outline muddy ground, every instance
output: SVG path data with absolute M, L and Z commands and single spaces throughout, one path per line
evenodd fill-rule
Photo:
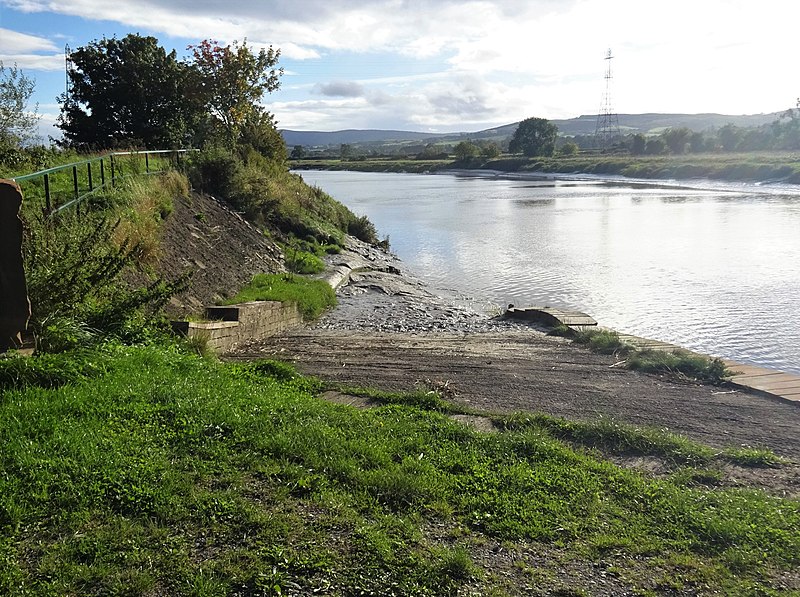
M 717 448 L 736 446 L 766 447 L 793 462 L 779 471 L 763 471 L 764 482 L 785 495 L 800 494 L 800 408 L 795 404 L 773 400 L 723 386 L 702 385 L 676 376 L 642 374 L 623 369 L 614 356 L 596 354 L 562 339 L 546 336 L 542 330 L 481 313 L 431 294 L 397 262 L 383 263 L 374 254 L 370 260 L 377 271 L 354 274 L 351 283 L 338 291 L 339 305 L 313 326 L 239 348 L 234 358 L 272 357 L 296 363 L 300 370 L 331 382 L 393 390 L 410 390 L 421 386 L 446 388 L 449 399 L 472 409 L 494 413 L 541 412 L 570 419 L 595 420 L 600 416 L 635 425 L 664 428 Z M 754 476 L 741 470 L 742 477 Z

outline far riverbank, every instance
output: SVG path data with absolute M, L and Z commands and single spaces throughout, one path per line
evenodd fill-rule
M 490 171 L 533 175 L 538 174 L 587 174 L 620 176 L 628 178 L 659 180 L 684 180 L 705 179 L 714 181 L 800 184 L 800 154 L 792 152 L 754 152 L 750 153 L 715 153 L 661 156 L 643 156 L 587 154 L 572 157 L 532 158 L 509 156 L 493 159 L 475 159 L 464 161 L 440 160 L 391 159 L 385 158 L 341 160 L 336 159 L 316 160 L 291 160 L 290 167 L 296 170 L 339 170 L 365 172 L 432 173 L 448 170 Z

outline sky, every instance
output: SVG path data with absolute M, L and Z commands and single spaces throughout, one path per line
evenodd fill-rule
M 794 106 L 800 93 L 796 53 L 800 3 L 794 0 L 507 0 L 124 0 L 0 0 L 0 62 L 16 65 L 34 80 L 43 136 L 56 134 L 53 124 L 59 112 L 57 97 L 65 88 L 64 46 L 74 49 L 102 38 L 137 33 L 156 37 L 162 46 L 187 57 L 187 46 L 210 38 L 225 44 L 246 39 L 253 48 L 272 46 L 281 49 L 280 65 L 285 69 L 280 89 L 264 98 L 264 103 L 276 116 L 279 128 L 325 131 L 377 128 L 434 132 L 477 131 L 534 116 L 555 119 L 599 113 L 606 87 L 606 52 L 611 49 L 610 107 L 617 113 L 689 113 L 754 114 L 781 111 Z

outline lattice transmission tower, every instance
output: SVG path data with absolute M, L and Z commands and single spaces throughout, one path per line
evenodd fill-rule
M 74 64 L 71 57 L 72 52 L 70 46 L 66 43 L 64 52 L 65 54 L 65 98 L 68 103 L 71 98 L 72 94 L 72 84 L 70 78 L 70 73 L 74 68 Z
M 618 116 L 613 107 L 611 89 L 612 75 L 611 62 L 613 58 L 612 52 L 610 48 L 607 52 L 605 59 L 607 63 L 605 74 L 605 88 L 603 94 L 600 108 L 597 119 L 594 141 L 597 148 L 604 150 L 611 146 L 614 138 L 620 135 Z

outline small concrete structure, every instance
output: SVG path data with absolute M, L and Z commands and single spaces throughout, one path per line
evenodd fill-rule
M 584 313 L 576 311 L 557 308 L 545 307 L 538 307 L 516 308 L 510 305 L 503 316 L 507 318 L 529 321 L 551 327 L 555 327 L 559 325 L 565 325 L 577 331 L 579 331 L 587 327 L 593 327 L 597 326 L 597 322 L 591 317 Z
M 22 346 L 21 333 L 26 330 L 31 311 L 28 297 L 22 258 L 22 240 L 23 228 L 19 213 L 23 198 L 21 190 L 15 182 L 0 178 L 0 352 Z
M 180 321 L 172 322 L 172 327 L 175 332 L 188 337 L 204 339 L 214 351 L 221 353 L 229 352 L 241 342 L 266 338 L 302 324 L 303 318 L 295 302 L 263 301 L 256 301 L 232 305 L 206 307 L 204 316 L 210 321 Z

